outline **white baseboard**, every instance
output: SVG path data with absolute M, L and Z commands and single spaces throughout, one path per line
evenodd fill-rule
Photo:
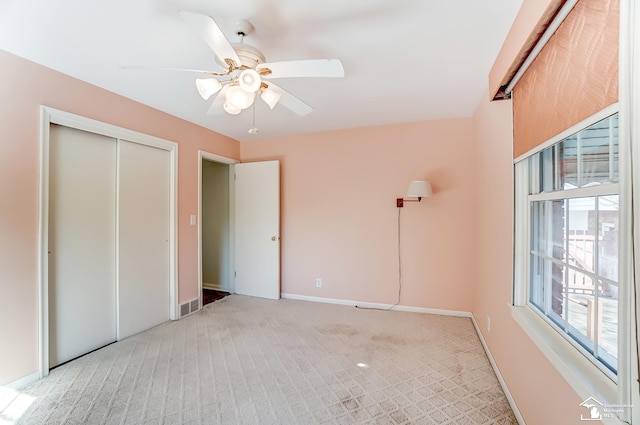
M 520 412 L 501 374 L 485 340 L 476 321 L 473 315 L 471 317 L 472 321 L 485 352 L 488 358 L 496 376 L 511 407 L 517 420 L 520 425 L 526 425 L 525 421 Z
M 206 283 L 202 282 L 202 288 L 212 290 L 226 292 L 230 292 L 228 288 L 222 286 L 216 283 Z
M 40 379 L 40 372 L 35 372 L 12 382 L 2 385 L 2 387 L 18 390 L 33 382 L 34 382 Z
M 451 316 L 466 317 L 472 318 L 472 314 L 470 312 L 451 310 L 434 309 L 408 306 L 376 303 L 365 302 L 330 298 L 317 297 L 293 294 L 283 293 L 281 295 L 282 298 L 289 299 L 342 305 L 366 308 L 381 309 L 385 310 L 390 309 L 393 311 L 414 312 L 419 313 L 434 314 Z

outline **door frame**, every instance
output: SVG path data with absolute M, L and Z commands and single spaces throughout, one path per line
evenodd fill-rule
M 50 128 L 51 124 L 57 124 L 71 128 L 99 134 L 119 140 L 124 140 L 169 151 L 170 155 L 170 183 L 169 278 L 170 320 L 176 320 L 179 316 L 179 307 L 177 303 L 177 230 L 177 208 L 178 144 L 174 142 L 130 130 L 43 105 L 40 108 L 40 150 L 39 167 L 38 246 L 39 253 L 38 270 L 39 292 L 38 308 L 39 316 L 38 326 L 39 344 L 38 354 L 39 362 L 39 377 L 43 378 L 49 374 L 49 340 L 48 275 L 49 271 L 48 262 L 49 183 L 49 162 Z M 118 293 L 118 232 L 116 224 L 116 298 Z M 119 332 L 117 308 L 116 302 L 116 340 L 120 339 Z
M 198 150 L 198 190 L 197 194 L 198 198 L 197 235 L 198 279 L 198 291 L 199 309 L 202 309 L 202 291 L 203 287 L 202 258 L 202 178 L 202 161 L 206 160 L 219 163 L 224 164 L 229 166 L 229 227 L 230 231 L 229 238 L 229 291 L 234 294 L 235 290 L 235 194 L 234 165 L 241 161 L 200 150 Z

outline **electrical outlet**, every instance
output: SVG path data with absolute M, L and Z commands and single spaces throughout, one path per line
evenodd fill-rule
M 489 315 L 486 316 L 487 331 L 490 332 L 491 330 L 491 319 Z
M 316 286 L 317 288 L 321 288 L 322 286 L 322 279 L 320 278 L 316 278 Z

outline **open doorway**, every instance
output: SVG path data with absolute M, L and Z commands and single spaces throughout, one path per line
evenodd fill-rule
M 198 207 L 199 214 L 198 227 L 198 274 L 199 298 L 185 303 L 185 315 L 193 313 L 202 306 L 202 291 L 211 290 L 274 299 L 280 299 L 280 166 L 277 160 L 243 163 L 199 150 Z M 190 222 L 196 224 L 195 215 Z
M 231 258 L 231 245 L 230 182 L 230 164 L 223 163 L 203 158 L 201 158 L 201 246 L 202 306 L 220 299 L 233 292 L 230 272 Z

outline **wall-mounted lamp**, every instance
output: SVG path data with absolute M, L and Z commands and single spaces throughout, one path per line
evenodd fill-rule
M 402 208 L 405 201 L 406 202 L 420 202 L 423 197 L 432 197 L 432 189 L 430 183 L 427 181 L 411 181 L 405 197 L 416 198 L 418 199 L 411 199 L 397 198 L 396 203 L 398 208 Z

